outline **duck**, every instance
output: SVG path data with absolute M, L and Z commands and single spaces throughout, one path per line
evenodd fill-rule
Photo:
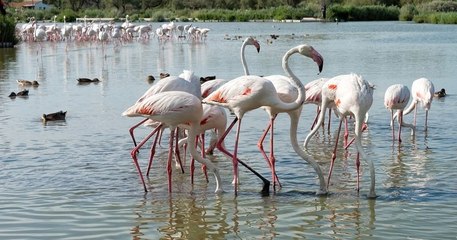
M 97 83 L 101 81 L 97 78 L 89 79 L 91 78 L 79 78 L 77 79 L 78 83 L 84 84 L 85 83 Z
M 35 87 L 39 86 L 39 85 L 38 81 L 34 80 L 33 81 L 25 80 L 17 80 L 17 83 L 22 86 L 31 86 Z
M 434 97 L 441 98 L 446 96 L 446 93 L 444 88 L 443 88 L 439 91 L 434 93 Z
M 154 76 L 150 75 L 148 76 L 147 77 L 147 82 L 149 83 L 153 83 L 155 80 Z
M 50 121 L 54 121 L 65 120 L 67 112 L 60 111 L 58 112 L 47 114 L 43 114 L 42 116 L 42 120 L 45 122 Z
M 15 92 L 11 92 L 9 96 L 10 98 L 21 97 L 28 97 L 29 90 L 25 89 L 25 90 L 20 91 L 16 93 Z
M 201 84 L 208 81 L 213 80 L 217 79 L 216 78 L 216 76 L 207 76 L 205 77 L 200 77 L 200 82 Z
M 170 76 L 170 74 L 168 73 L 160 73 L 160 79 L 162 79 Z

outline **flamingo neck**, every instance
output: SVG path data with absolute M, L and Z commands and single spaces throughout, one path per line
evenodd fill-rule
M 297 131 L 299 119 L 300 118 L 301 108 L 295 112 L 289 113 L 290 121 L 290 138 L 291 144 L 294 150 L 299 156 L 313 167 L 315 171 L 318 176 L 320 188 L 318 194 L 323 194 L 327 193 L 327 188 L 322 171 L 318 163 L 312 159 L 312 157 L 305 153 L 299 145 L 298 143 L 297 136 Z
M 293 54 L 298 53 L 298 49 L 296 48 L 292 48 L 285 54 L 282 61 L 282 65 L 283 69 L 287 75 L 292 81 L 296 86 L 298 91 L 298 96 L 294 103 L 298 105 L 297 107 L 302 106 L 305 100 L 305 91 L 304 86 L 298 78 L 291 70 L 288 63 L 289 59 Z
M 241 50 L 241 61 L 243 66 L 244 72 L 246 76 L 249 75 L 250 75 L 248 67 L 246 62 L 245 55 L 245 48 L 247 44 L 247 41 L 245 40 L 242 45 Z

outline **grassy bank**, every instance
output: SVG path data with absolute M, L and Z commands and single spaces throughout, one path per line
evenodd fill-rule
M 90 18 L 113 18 L 117 20 L 125 17 L 128 13 L 131 21 L 142 20 L 145 18 L 158 22 L 175 20 L 182 21 L 215 21 L 242 22 L 254 20 L 262 21 L 269 20 L 284 20 L 289 19 L 298 20 L 308 17 L 321 18 L 323 15 L 321 5 L 316 3 L 305 3 L 303 2 L 296 7 L 283 6 L 261 9 L 247 9 L 243 10 L 239 9 L 232 10 L 224 9 L 199 9 L 195 10 L 187 9 L 156 8 L 141 10 L 130 10 L 121 14 L 116 8 L 89 8 L 76 12 L 70 9 L 60 10 L 56 8 L 49 10 L 26 10 L 14 12 L 10 9 L 10 14 L 15 18 L 22 22 L 26 22 L 30 17 L 34 17 L 40 21 L 52 19 L 57 14 L 57 21 L 63 21 L 64 14 L 68 22 L 75 21 L 76 18 L 80 18 L 86 16 Z M 433 1 L 425 3 L 407 3 L 400 7 L 391 5 L 391 6 L 371 4 L 361 4 L 335 3 L 327 7 L 326 19 L 332 21 L 337 19 L 340 21 L 382 21 L 389 20 L 414 21 L 420 23 L 457 24 L 457 2 L 451 1 Z

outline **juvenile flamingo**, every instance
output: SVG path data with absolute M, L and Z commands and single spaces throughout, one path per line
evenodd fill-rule
M 399 129 L 398 134 L 398 141 L 401 142 L 401 130 L 402 126 L 411 127 L 413 136 L 415 128 L 412 124 L 408 124 L 403 121 L 403 110 L 407 105 L 409 101 L 410 97 L 410 92 L 407 86 L 400 84 L 394 84 L 389 87 L 385 92 L 384 103 L 385 107 L 390 110 L 391 114 L 391 122 L 390 124 L 392 128 L 392 140 L 395 141 L 394 118 L 393 119 L 395 109 L 399 117 L 398 118 Z
M 419 78 L 413 82 L 411 90 L 412 100 L 411 104 L 404 110 L 403 115 L 404 116 L 410 113 L 414 108 L 414 116 L 413 125 L 416 126 L 417 104 L 421 103 L 421 105 L 425 110 L 425 131 L 427 131 L 428 125 L 427 127 L 428 117 L 428 111 L 430 110 L 433 99 L 434 93 L 435 92 L 433 83 L 429 80 L 425 78 Z M 398 116 L 395 114 L 394 118 Z
M 237 158 L 239 138 L 241 125 L 241 121 L 245 113 L 263 106 L 266 107 L 267 111 L 270 115 L 270 122 L 274 122 L 273 116 L 277 113 L 290 111 L 298 108 L 303 104 L 304 98 L 304 89 L 301 83 L 291 72 L 288 66 L 288 58 L 294 53 L 299 53 L 313 59 L 318 65 L 320 71 L 324 61 L 318 52 L 308 45 L 300 45 L 289 50 L 283 58 L 283 68 L 292 78 L 292 80 L 299 90 L 299 96 L 294 102 L 290 103 L 283 102 L 278 96 L 277 92 L 272 82 L 262 77 L 249 75 L 236 78 L 223 85 L 218 89 L 203 100 L 203 103 L 219 105 L 230 109 L 234 113 L 236 117 L 219 140 L 217 145 L 218 149 L 225 153 L 233 158 L 234 170 L 235 194 L 237 194 L 238 173 Z M 233 154 L 222 148 L 221 144 L 236 122 L 238 123 Z M 275 176 L 274 166 L 272 168 L 272 176 Z
M 221 193 L 223 190 L 220 184 L 221 180 L 218 170 L 212 162 L 201 157 L 197 152 L 195 146 L 195 138 L 200 131 L 200 123 L 203 112 L 201 101 L 199 98 L 189 93 L 180 91 L 168 91 L 152 95 L 135 104 L 122 113 L 123 116 L 134 117 L 142 117 L 157 121 L 170 127 L 171 132 L 170 137 L 168 159 L 167 165 L 168 181 L 168 188 L 171 193 L 171 175 L 172 171 L 171 164 L 173 152 L 173 146 L 175 131 L 178 126 L 188 129 L 188 139 L 187 143 L 189 147 L 192 157 L 207 167 L 207 169 L 215 175 L 216 183 L 216 193 Z M 130 152 L 141 179 L 145 192 L 147 192 L 146 185 L 138 163 L 137 152 L 156 131 L 153 131 Z
M 361 140 L 362 127 L 367 113 L 373 102 L 373 88 L 371 84 L 360 76 L 355 74 L 349 74 L 347 75 L 342 75 L 329 79 L 324 85 L 322 89 L 322 99 L 321 110 L 317 124 L 319 126 L 324 121 L 326 109 L 331 107 L 333 105 L 340 119 L 340 122 L 337 135 L 329 172 L 327 183 L 329 185 L 337 150 L 338 140 L 342 122 L 347 116 L 353 116 L 355 120 L 355 141 L 357 152 L 356 167 L 357 165 L 357 188 L 359 191 L 359 169 L 360 165 L 359 156 L 362 155 L 362 157 L 367 163 L 370 169 L 371 183 L 370 189 L 368 195 L 369 198 L 375 198 L 375 171 L 373 162 L 366 155 L 362 147 Z M 314 128 L 307 136 L 304 144 L 306 149 L 312 136 L 316 133 L 318 128 Z

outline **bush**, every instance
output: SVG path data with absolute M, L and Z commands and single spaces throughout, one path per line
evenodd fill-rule
M 388 7 L 381 5 L 356 6 L 351 5 L 347 6 L 338 5 L 334 5 L 329 8 L 328 13 L 329 19 L 338 19 L 344 21 L 376 21 L 397 20 L 400 12 L 399 8 L 395 6 L 388 6 Z
M 453 1 L 435 1 L 426 3 L 420 5 L 420 11 L 427 12 L 453 12 L 457 11 L 457 2 Z
M 4 16 L 0 15 L 0 47 L 11 47 L 18 43 L 19 41 L 17 37 L 16 36 L 16 24 L 13 18 L 8 16 Z
M 400 20 L 405 21 L 409 21 L 413 20 L 414 15 L 418 14 L 418 12 L 416 8 L 413 4 L 407 4 L 403 6 L 402 6 L 400 10 L 399 19 Z

